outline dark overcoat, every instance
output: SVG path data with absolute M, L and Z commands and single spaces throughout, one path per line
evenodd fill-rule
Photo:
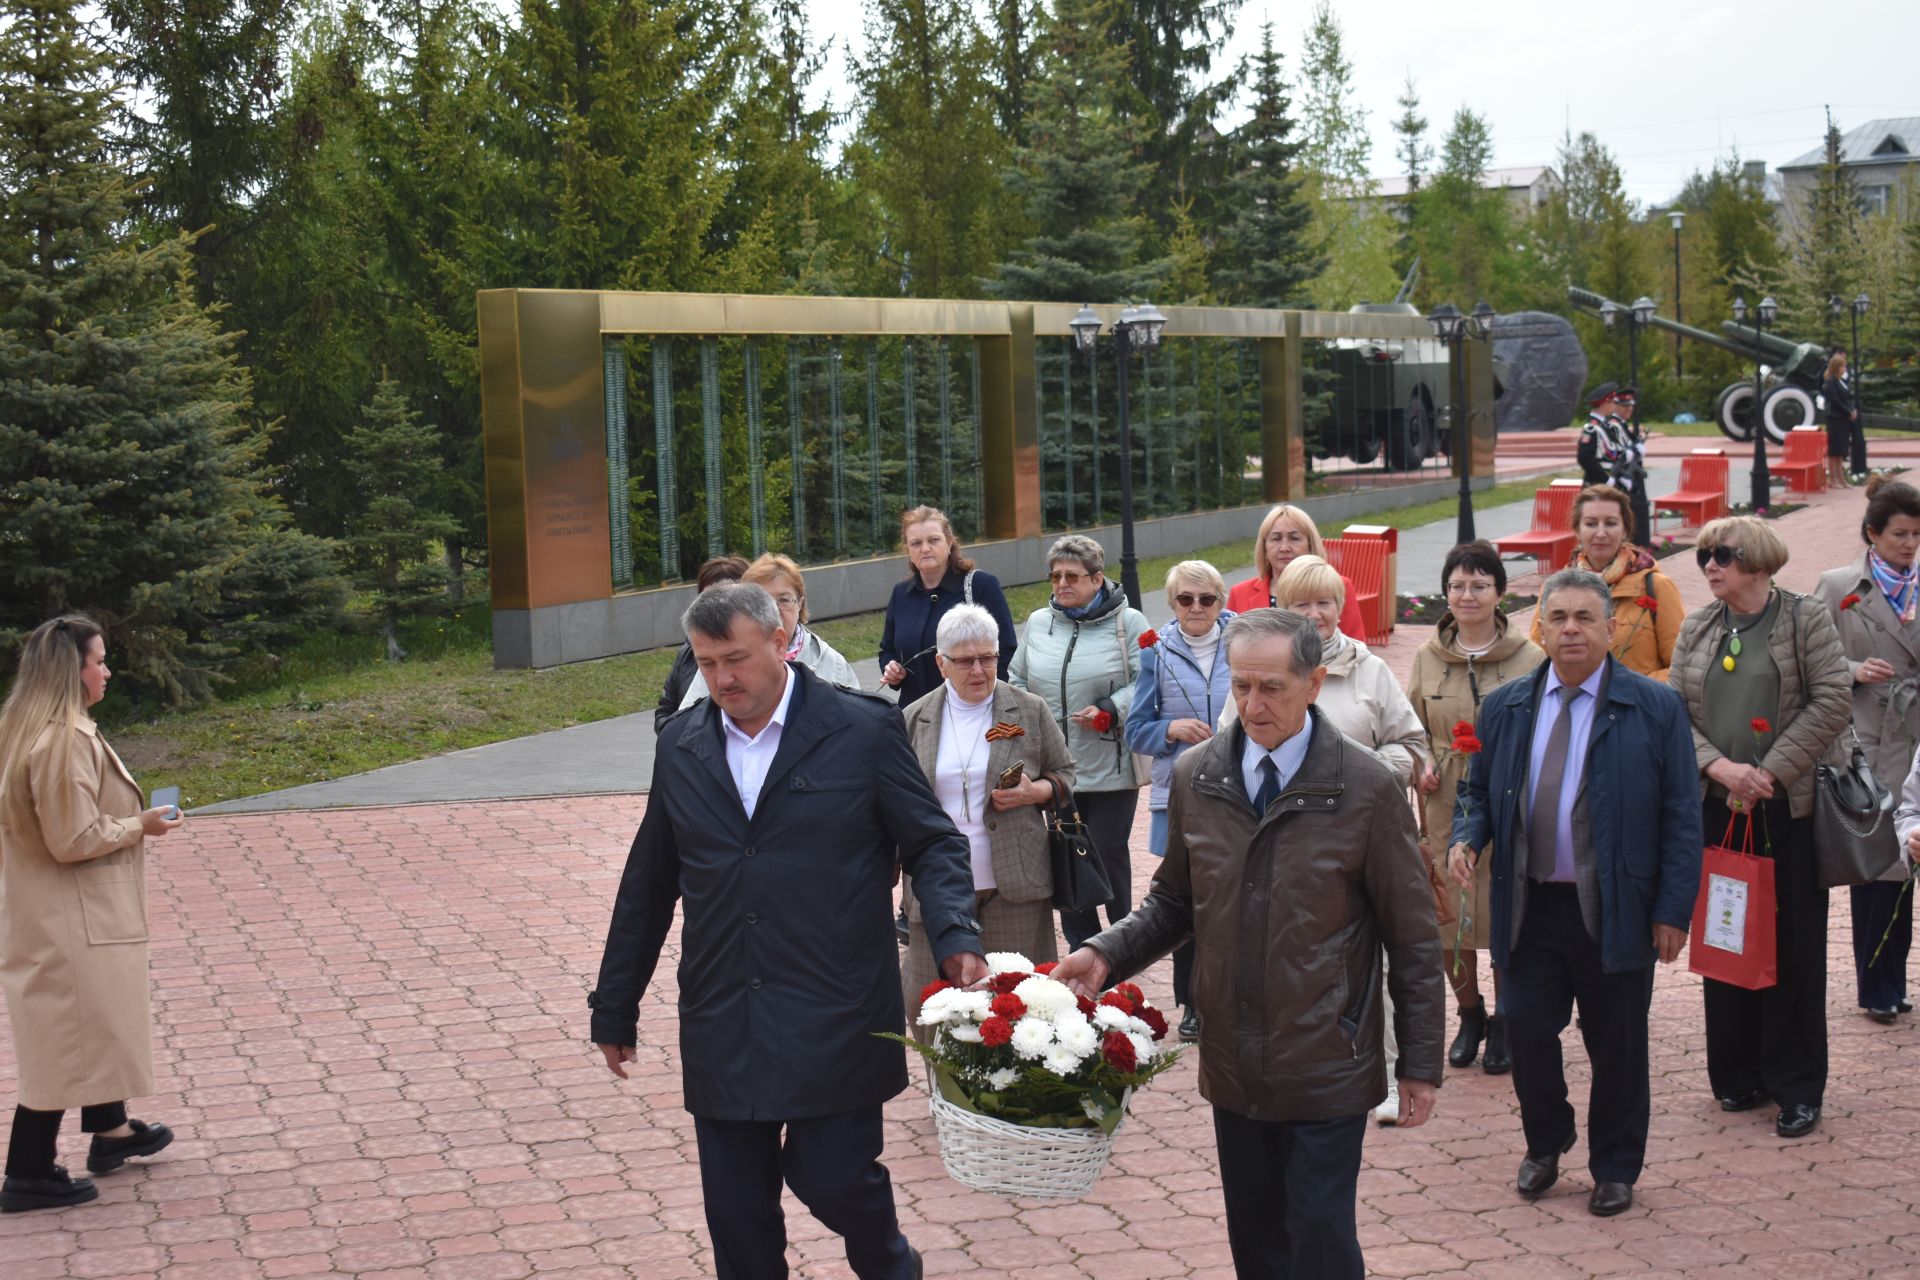
M 876 1106 L 903 1090 L 908 1081 L 903 1048 L 871 1033 L 904 1029 L 891 891 L 896 851 L 916 891 L 937 961 L 978 948 L 969 846 L 937 803 L 890 701 L 829 685 L 801 666 L 788 664 L 796 681 L 779 748 L 749 820 L 727 765 L 719 707 L 706 700 L 670 720 L 658 740 L 652 790 L 620 884 L 596 989 L 590 998 L 594 1043 L 635 1045 L 639 1002 L 652 977 L 678 901 L 683 913 L 679 970 L 680 1045 L 686 1110 L 718 1120 L 796 1120 Z

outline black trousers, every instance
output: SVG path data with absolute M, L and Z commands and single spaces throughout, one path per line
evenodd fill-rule
M 7 1177 L 32 1178 L 50 1176 L 56 1163 L 58 1135 L 65 1111 L 40 1111 L 17 1106 L 9 1139 L 5 1171 Z M 84 1107 L 81 1112 L 81 1131 L 91 1134 L 114 1129 L 128 1123 L 124 1101 Z
M 1231 1254 L 1238 1280 L 1360 1280 L 1365 1272 L 1355 1219 L 1357 1187 L 1367 1115 L 1308 1122 L 1261 1121 L 1215 1106 L 1214 1121 Z
M 1191 1005 L 1191 987 L 1195 956 L 1194 942 L 1190 939 L 1172 952 L 1172 986 L 1175 1001 L 1183 1010 Z
M 1755 851 L 1764 854 L 1770 846 L 1775 864 L 1778 983 L 1757 992 L 1710 979 L 1703 981 L 1709 1082 L 1715 1096 L 1724 1097 L 1762 1088 L 1781 1104 L 1821 1104 L 1828 1071 L 1826 1006 L 1828 895 L 1820 882 L 1812 844 L 1812 818 L 1792 820 L 1785 796 L 1763 804 L 1755 837 Z M 1703 822 L 1712 839 L 1726 830 L 1730 813 L 1721 799 L 1711 796 L 1704 801 Z
M 789 1274 L 784 1255 L 787 1242 L 780 1199 L 782 1180 L 821 1223 L 844 1238 L 848 1263 L 859 1280 L 908 1280 L 912 1256 L 898 1225 L 888 1171 L 877 1161 L 883 1146 L 881 1107 L 876 1106 L 835 1115 L 790 1121 L 726 1121 L 694 1117 L 707 1223 L 714 1244 L 718 1280 L 780 1280 Z
M 1107 924 L 1115 923 L 1131 911 L 1131 866 L 1129 841 L 1140 795 L 1139 789 L 1129 788 L 1112 791 L 1074 792 L 1075 802 L 1115 895 L 1106 904 Z M 1069 953 L 1101 930 L 1097 907 L 1079 912 L 1060 912 L 1062 930 Z
M 1529 1156 L 1559 1154 L 1577 1125 L 1564 1074 L 1561 1037 L 1577 1004 L 1592 1076 L 1588 1102 L 1589 1170 L 1595 1181 L 1635 1183 L 1643 1165 L 1650 1120 L 1648 1025 L 1654 974 L 1651 967 L 1616 973 L 1604 972 L 1599 944 L 1587 931 L 1573 884 L 1529 883 L 1519 940 L 1502 972 L 1498 1004 L 1506 1024 L 1513 1079 Z
M 1877 882 L 1851 887 L 1851 913 L 1858 1002 L 1862 1009 L 1887 1009 L 1896 1007 L 1907 995 L 1907 966 L 1913 934 L 1913 893 L 1899 882 Z

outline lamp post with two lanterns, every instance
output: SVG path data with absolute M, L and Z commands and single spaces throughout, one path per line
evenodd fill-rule
M 1137 609 L 1143 605 L 1135 550 L 1129 392 L 1130 355 L 1135 348 L 1149 352 L 1158 346 L 1167 318 L 1150 303 L 1126 306 L 1114 324 L 1118 403 L 1121 515 L 1121 582 L 1130 604 Z M 1088 354 L 1091 364 L 1103 322 L 1090 306 L 1084 304 L 1069 323 L 1077 349 Z
M 1860 320 L 1870 308 L 1870 297 L 1864 291 L 1847 303 L 1836 295 L 1829 298 L 1830 313 L 1837 317 L 1845 308 L 1851 315 L 1851 344 L 1848 349 L 1848 367 L 1852 384 L 1851 389 L 1853 406 L 1857 410 L 1861 402 L 1861 386 L 1864 375 L 1864 364 L 1859 347 L 1858 331 Z M 1857 425 L 1851 436 L 1850 471 L 1858 475 L 1866 470 L 1866 459 L 1863 429 Z
M 1634 540 L 1643 545 L 1649 545 L 1652 531 L 1650 505 L 1646 489 L 1644 466 L 1640 465 L 1639 451 L 1643 437 L 1638 400 L 1637 349 L 1637 333 L 1651 324 L 1657 308 L 1649 296 L 1642 295 L 1629 307 L 1622 307 L 1608 299 L 1599 310 L 1604 326 L 1611 330 L 1624 316 L 1629 342 L 1629 387 L 1635 392 L 1627 444 L 1633 456 L 1627 473 L 1630 478 L 1629 501 L 1635 525 Z
M 1673 232 L 1674 288 L 1673 296 L 1674 318 L 1676 323 L 1683 322 L 1680 244 L 1680 234 L 1686 211 L 1677 208 L 1667 211 Z M 1682 384 L 1683 378 L 1682 336 L 1676 331 L 1674 339 L 1675 352 L 1674 363 L 1676 385 Z
M 1449 448 L 1459 469 L 1459 487 L 1456 544 L 1464 544 L 1476 540 L 1470 476 L 1473 445 L 1467 412 L 1466 377 L 1463 343 L 1470 338 L 1486 339 L 1490 337 L 1496 315 L 1490 305 L 1482 299 L 1469 314 L 1464 314 L 1451 302 L 1441 303 L 1426 317 L 1435 337 L 1448 348 L 1453 373 L 1452 414 Z
M 1751 405 L 1751 416 L 1754 457 L 1751 475 L 1751 509 L 1757 514 L 1770 506 L 1770 473 L 1766 450 L 1763 404 L 1765 391 L 1760 357 L 1758 353 L 1759 340 L 1765 328 L 1772 325 L 1777 318 L 1778 304 L 1768 295 L 1752 310 L 1756 352 L 1754 375 L 1754 395 Z M 1745 324 L 1750 312 L 1743 296 L 1736 296 L 1732 308 L 1735 324 Z

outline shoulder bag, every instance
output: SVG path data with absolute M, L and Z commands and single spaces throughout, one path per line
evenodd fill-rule
M 1057 803 L 1046 807 L 1045 813 L 1052 879 L 1052 904 L 1061 911 L 1084 911 L 1112 901 L 1113 890 L 1086 825 L 1079 815 L 1070 792 Z
M 1849 727 L 1852 744 L 1847 764 L 1838 767 L 1823 760 L 1816 765 L 1813 819 L 1813 840 L 1816 863 L 1823 889 L 1875 882 L 1900 861 L 1900 844 L 1894 828 L 1895 797 L 1874 774 L 1856 732 Z M 1811 702 L 1800 644 L 1800 599 L 1792 601 L 1795 654 L 1802 686 L 1803 708 Z

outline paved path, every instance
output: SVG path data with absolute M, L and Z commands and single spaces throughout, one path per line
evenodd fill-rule
M 637 1076 L 618 1083 L 585 1044 L 585 1002 L 619 868 L 645 798 L 621 796 L 195 818 L 150 854 L 158 1092 L 135 1111 L 173 1124 L 181 1137 L 160 1160 L 103 1178 L 98 1203 L 0 1219 L 0 1275 L 9 1280 L 93 1277 L 236 1280 L 323 1274 L 399 1280 L 510 1280 L 546 1272 L 572 1280 L 666 1280 L 713 1275 L 690 1120 L 681 1107 L 674 978 L 678 933 L 642 1010 Z M 1359 1228 L 1372 1272 L 1397 1277 L 1553 1280 L 1563 1277 L 1920 1277 L 1920 1028 L 1879 1026 L 1851 1011 L 1846 898 L 1833 898 L 1829 995 L 1833 1071 L 1822 1128 L 1794 1143 L 1773 1136 L 1769 1112 L 1722 1114 L 1706 1089 L 1698 982 L 1681 968 L 1660 971 L 1653 1005 L 1653 1135 L 1635 1209 L 1615 1219 L 1590 1218 L 1584 1140 L 1550 1196 L 1528 1205 L 1511 1188 L 1523 1145 L 1508 1078 L 1453 1072 L 1425 1129 L 1370 1131 L 1360 1181 Z M 916 1086 L 887 1107 L 886 1152 L 904 1225 L 934 1274 L 1034 1280 L 1228 1280 L 1230 1273 L 1210 1124 L 1189 1060 L 1144 1092 L 1091 1196 L 1076 1204 L 1011 1202 L 965 1191 L 944 1175 L 924 1095 Z M 842 1280 L 850 1274 L 833 1239 L 789 1198 L 790 1262 L 803 1280 Z M 13 1037 L 0 1014 L 0 1109 L 12 1109 Z M 1585 1111 L 1585 1056 L 1568 1037 L 1575 1108 Z M 1134 834 L 1136 894 L 1149 872 L 1144 818 Z M 1170 1004 L 1167 964 L 1145 975 L 1150 999 Z M 65 1163 L 80 1167 L 85 1145 L 68 1124 Z

